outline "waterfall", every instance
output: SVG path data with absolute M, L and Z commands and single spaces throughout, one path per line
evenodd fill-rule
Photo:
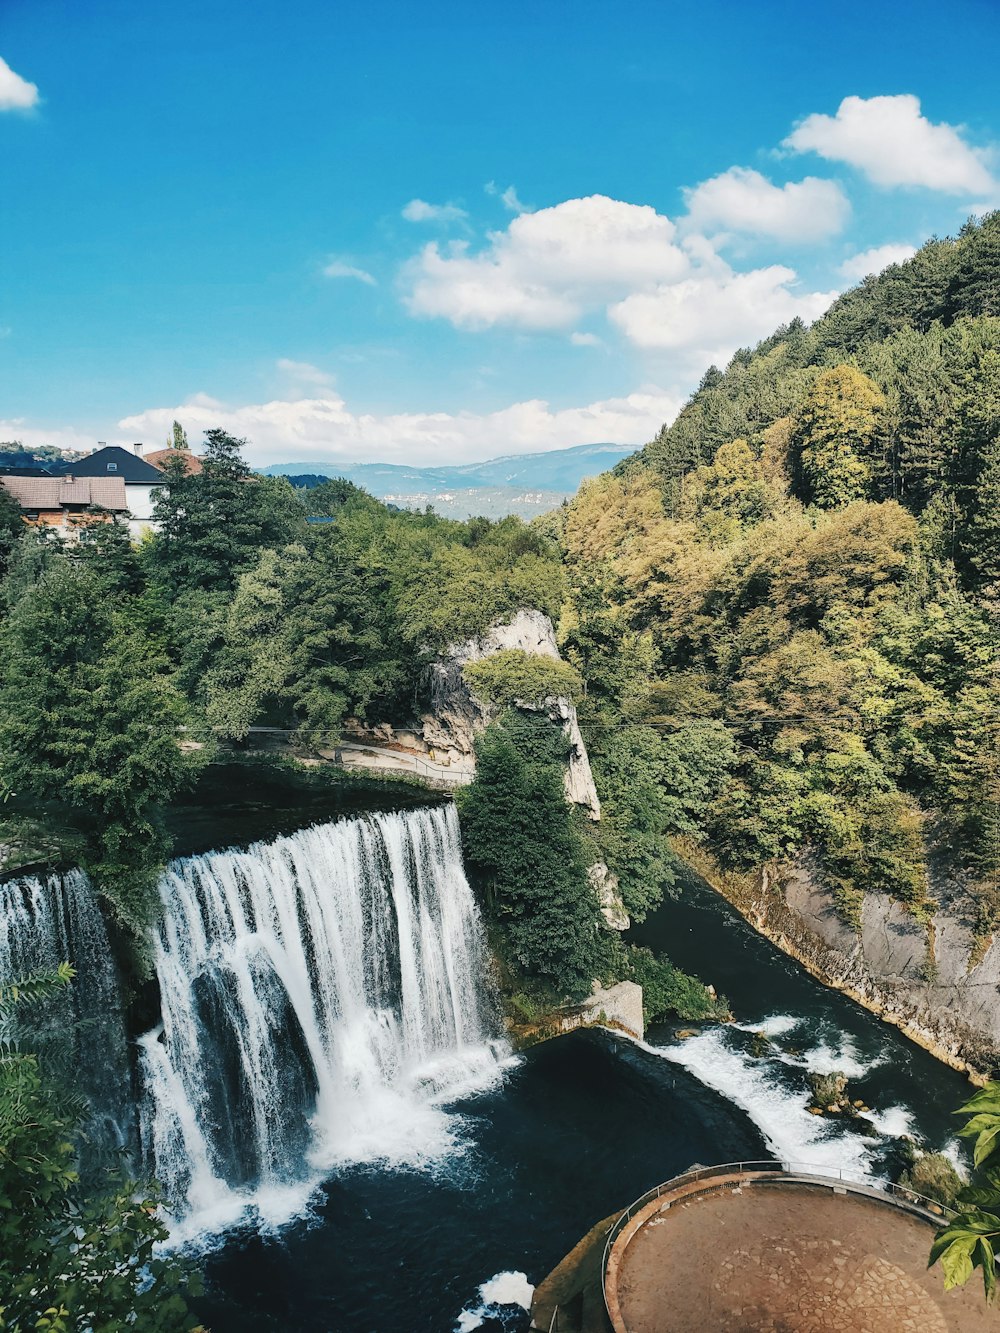
M 126 1041 L 117 974 L 102 916 L 87 876 L 77 869 L 64 874 L 16 879 L 0 884 L 0 981 L 8 982 L 68 960 L 76 968 L 76 976 L 69 990 L 15 1018 L 26 1048 L 41 1052 L 43 1064 L 55 1072 L 70 1069 L 73 1089 L 88 1099 L 90 1111 L 83 1138 L 85 1169 L 101 1161 L 105 1155 L 132 1144 L 133 1106 Z
M 354 1161 L 424 1165 L 455 1145 L 460 1126 L 447 1103 L 497 1077 L 504 1053 L 484 972 L 484 948 L 478 912 L 462 867 L 457 815 L 448 806 L 329 823 L 242 850 L 215 852 L 172 862 L 160 883 L 163 913 L 155 944 L 163 1023 L 140 1039 L 143 1143 L 178 1234 L 220 1228 L 253 1210 L 265 1221 L 281 1221 L 294 1212 L 330 1168 Z

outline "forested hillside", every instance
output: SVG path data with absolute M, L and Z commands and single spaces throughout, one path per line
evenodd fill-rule
M 617 771 L 647 772 L 681 804 L 690 827 L 727 866 L 744 868 L 813 847 L 849 916 L 864 889 L 886 889 L 923 914 L 928 893 L 928 865 L 936 856 L 968 873 L 981 933 L 994 928 L 1000 912 L 1000 798 L 998 648 L 1000 644 L 1000 214 L 994 213 L 846 293 L 811 328 L 795 322 L 706 376 L 675 423 L 612 473 L 587 483 L 558 519 L 569 591 L 561 619 L 561 639 L 588 687 L 582 713 L 612 805 Z

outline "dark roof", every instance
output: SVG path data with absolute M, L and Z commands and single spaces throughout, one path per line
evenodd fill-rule
M 130 450 L 117 446 L 107 446 L 83 458 L 63 465 L 59 469 L 59 474 L 77 477 L 97 477 L 118 476 L 126 483 L 151 484 L 162 484 L 164 479 L 161 471 Z
M 25 478 L 47 477 L 54 475 L 48 467 L 40 467 L 0 466 L 0 476 L 9 476 Z
M 96 505 L 108 510 L 123 512 L 128 510 L 123 479 L 113 476 L 76 479 L 71 481 L 66 477 L 54 477 L 38 476 L 29 478 L 8 476 L 0 479 L 0 483 L 18 502 L 24 510 L 58 510 L 68 507 Z

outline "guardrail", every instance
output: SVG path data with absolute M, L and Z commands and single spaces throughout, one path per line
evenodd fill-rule
M 775 1176 L 789 1176 L 825 1184 L 839 1183 L 847 1187 L 888 1195 L 924 1211 L 948 1218 L 958 1216 L 957 1211 L 897 1184 L 813 1163 L 796 1163 L 774 1159 L 752 1162 L 733 1162 L 706 1167 L 694 1168 L 652 1188 L 630 1204 L 609 1230 L 603 1252 L 601 1270 L 602 1291 L 609 1320 L 613 1316 L 608 1302 L 606 1281 L 608 1264 L 612 1248 L 621 1232 L 636 1215 L 651 1202 L 665 1194 L 674 1192 L 685 1184 L 718 1177 L 746 1173 L 769 1173 Z

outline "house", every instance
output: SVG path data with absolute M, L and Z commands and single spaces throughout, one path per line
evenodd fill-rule
M 117 476 L 78 477 L 75 473 L 53 476 L 36 473 L 32 475 L 0 475 L 0 484 L 19 504 L 24 518 L 29 524 L 59 529 L 62 533 L 72 533 L 79 523 L 87 521 L 87 512 L 94 506 L 126 519 L 130 513 L 124 480 Z
M 129 519 L 129 529 L 134 537 L 154 528 L 152 520 L 156 488 L 164 484 L 165 479 L 161 470 L 142 457 L 143 444 L 134 444 L 131 450 L 116 446 L 103 446 L 84 458 L 65 465 L 60 470 L 64 476 L 69 474 L 78 479 L 118 479 L 123 485 Z
M 203 470 L 201 458 L 186 449 L 175 449 L 173 446 L 153 451 L 143 456 L 144 460 L 157 468 L 163 470 L 167 461 L 179 458 L 183 461 L 186 475 L 196 475 Z

